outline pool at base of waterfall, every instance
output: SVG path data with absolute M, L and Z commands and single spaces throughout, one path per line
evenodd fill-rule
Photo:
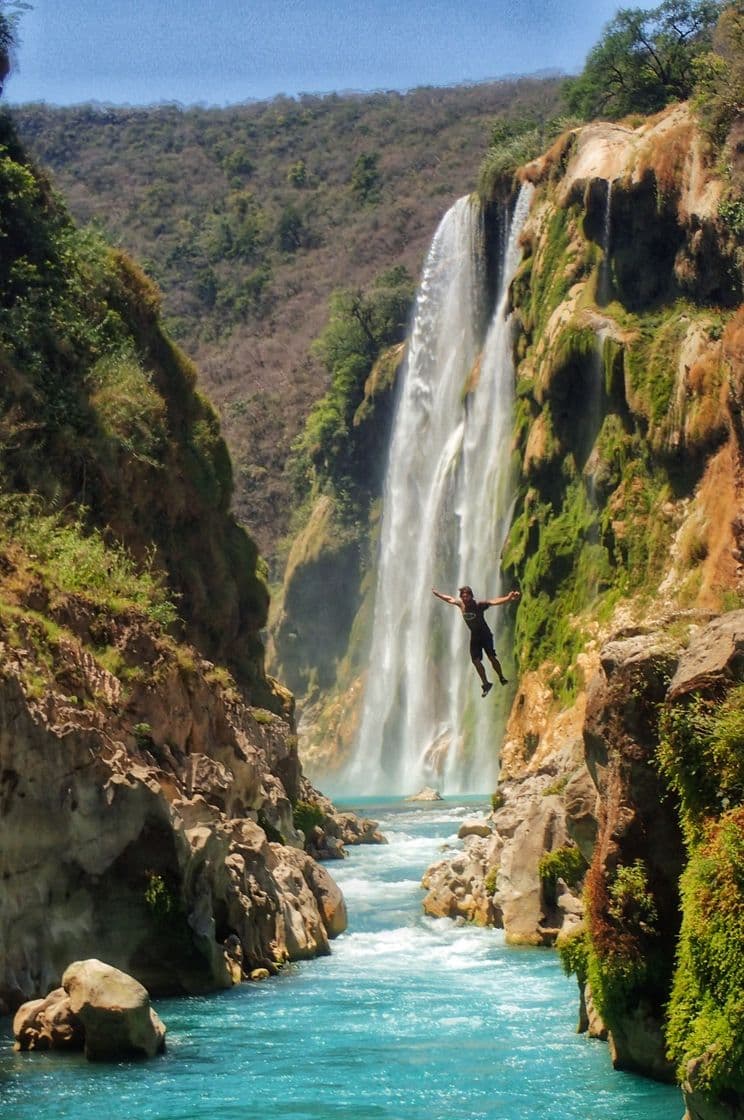
M 427 866 L 460 844 L 456 833 L 465 818 L 486 814 L 484 800 L 459 798 L 428 804 L 370 800 L 346 806 L 378 819 L 389 844 L 351 849 L 347 861 L 326 865 L 345 893 L 349 912 L 349 930 L 334 942 L 331 956 L 288 966 L 275 980 L 245 984 L 213 996 L 153 1001 L 168 1028 L 166 1055 L 148 1062 L 88 1063 L 80 1055 L 12 1053 L 9 1023 L 5 1019 L 0 1060 L 0 1116 L 13 1120 L 243 1120 L 249 1117 L 295 1120 L 634 1120 L 679 1120 L 684 1106 L 678 1089 L 612 1070 L 607 1045 L 576 1034 L 577 988 L 562 972 L 554 951 L 507 947 L 501 932 L 423 916 L 420 880 Z

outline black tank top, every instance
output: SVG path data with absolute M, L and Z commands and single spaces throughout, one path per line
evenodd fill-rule
M 463 619 L 470 630 L 474 633 L 480 633 L 484 631 L 491 632 L 484 618 L 484 614 L 489 604 L 481 602 L 474 602 L 467 609 L 463 608 Z

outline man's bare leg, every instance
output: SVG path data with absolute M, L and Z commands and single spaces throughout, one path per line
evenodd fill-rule
M 505 686 L 508 682 L 504 676 L 499 660 L 495 656 L 491 657 L 489 654 L 489 659 L 496 673 L 501 684 Z
M 488 681 L 482 660 L 473 658 L 473 664 L 477 672 L 482 684 L 482 695 L 485 696 L 490 690 L 492 688 L 492 684 Z

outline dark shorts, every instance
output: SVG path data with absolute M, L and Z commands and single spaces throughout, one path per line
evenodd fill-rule
M 484 652 L 491 656 L 495 656 L 493 637 L 492 633 L 488 630 L 470 634 L 470 655 L 472 660 L 480 660 Z

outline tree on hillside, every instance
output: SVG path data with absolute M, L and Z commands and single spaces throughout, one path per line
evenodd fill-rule
M 12 68 L 13 60 L 13 52 L 18 40 L 18 25 L 22 12 L 30 10 L 31 5 L 23 0 L 0 0 L 0 95 L 2 92 L 4 83 Z
M 713 36 L 713 49 L 694 60 L 697 79 L 694 101 L 704 127 L 713 140 L 719 145 L 723 144 L 733 124 L 744 116 L 744 5 L 741 1 L 724 9 Z
M 367 290 L 338 290 L 331 296 L 328 323 L 312 347 L 332 378 L 330 388 L 310 412 L 303 432 L 294 443 L 292 470 L 297 492 L 304 495 L 314 483 L 321 490 L 329 485 L 338 494 L 368 495 L 373 473 L 368 460 L 369 450 L 353 422 L 354 414 L 364 398 L 366 379 L 382 350 L 404 339 L 414 287 L 412 278 L 404 267 L 396 266 L 379 276 Z
M 674 101 L 687 99 L 693 92 L 695 81 L 694 59 L 710 47 L 713 28 L 724 5 L 718 0 L 665 0 L 659 7 L 650 10 L 622 8 L 607 26 L 602 38 L 589 53 L 582 75 L 566 82 L 566 98 L 569 109 L 587 119 L 602 117 L 616 119 L 634 112 L 653 113 Z

